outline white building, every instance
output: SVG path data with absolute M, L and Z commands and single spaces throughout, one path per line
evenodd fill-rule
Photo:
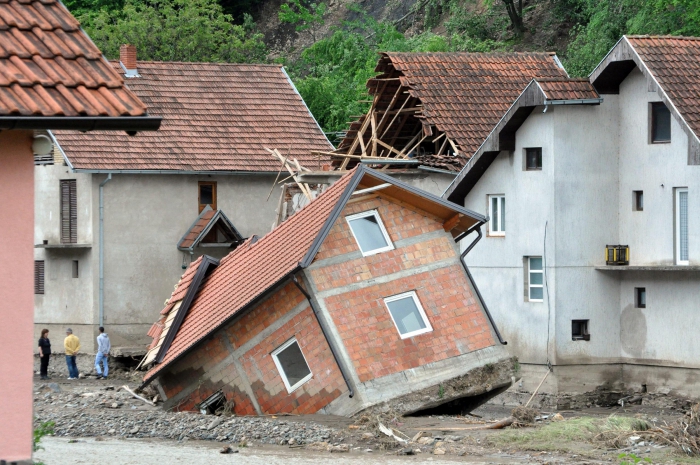
M 544 80 L 531 82 L 443 196 L 475 211 L 487 211 L 491 221 L 483 239 L 468 256 L 468 266 L 512 353 L 520 358 L 525 389 L 535 389 L 550 362 L 553 368 L 543 392 L 588 392 L 601 385 L 700 396 L 700 339 L 696 335 L 700 320 L 700 91 L 700 39 L 655 37 L 623 37 L 587 80 Z M 606 245 L 629 245 L 629 265 L 606 266 Z

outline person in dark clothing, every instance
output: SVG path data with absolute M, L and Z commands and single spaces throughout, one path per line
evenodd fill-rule
M 42 380 L 50 379 L 47 374 L 48 367 L 51 351 L 51 346 L 50 341 L 48 337 L 49 331 L 48 329 L 43 329 L 41 332 L 41 336 L 38 342 L 40 358 L 40 376 Z

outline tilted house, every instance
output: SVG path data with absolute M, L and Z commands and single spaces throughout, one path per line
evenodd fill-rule
M 172 292 L 172 285 L 190 262 L 204 253 L 221 258 L 248 236 L 266 234 L 275 222 L 279 196 L 279 185 L 272 190 L 281 165 L 265 148 L 274 148 L 312 169 L 327 161 L 309 152 L 332 148 L 281 66 L 267 65 L 136 61 L 135 48 L 124 45 L 120 62 L 104 63 L 115 76 L 126 81 L 130 90 L 147 104 L 151 113 L 163 116 L 161 132 L 132 134 L 103 132 L 56 131 L 50 134 L 56 149 L 45 157 L 36 157 L 36 231 L 37 293 L 35 303 L 35 331 L 45 328 L 61 333 L 68 324 L 82 340 L 84 352 L 92 352 L 98 325 L 108 326 L 113 347 L 144 347 L 149 341 L 143 337 L 157 315 L 156 310 Z
M 478 211 L 489 211 L 488 235 L 469 256 L 469 266 L 499 325 L 521 363 L 525 390 L 535 389 L 550 362 L 554 370 L 543 387 L 544 392 L 587 392 L 601 386 L 700 396 L 696 379 L 700 374 L 699 343 L 695 333 L 700 321 L 700 60 L 700 38 L 624 36 L 586 80 L 535 80 L 520 95 L 446 192 L 444 197 Z M 616 246 L 617 254 L 607 253 L 607 246 Z
M 480 395 L 482 401 L 510 385 L 514 366 L 461 259 L 457 241 L 474 231 L 479 233 L 485 217 L 361 166 L 347 174 L 292 217 L 261 238 L 251 238 L 221 260 L 203 256 L 190 265 L 149 333 L 153 340 L 143 364 L 149 368 L 143 381 L 157 385 L 166 407 L 180 410 L 207 409 L 214 399 L 233 401 L 235 414 L 316 413 L 351 414 L 368 407 L 388 404 L 406 413 L 454 401 L 468 409 L 467 397 Z

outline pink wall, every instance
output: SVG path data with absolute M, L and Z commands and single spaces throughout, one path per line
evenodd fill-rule
M 0 460 L 14 461 L 31 459 L 31 446 L 33 413 L 32 400 L 33 365 L 33 315 L 34 309 L 33 278 L 34 194 L 32 140 L 32 131 L 1 131 L 0 136 L 0 241 L 2 261 L 0 268 Z

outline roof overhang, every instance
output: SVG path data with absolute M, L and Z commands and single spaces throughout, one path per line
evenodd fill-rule
M 144 131 L 157 131 L 162 123 L 162 117 L 151 116 L 95 117 L 47 116 L 0 116 L 0 130 L 73 130 L 84 131 L 103 130 L 135 132 Z

